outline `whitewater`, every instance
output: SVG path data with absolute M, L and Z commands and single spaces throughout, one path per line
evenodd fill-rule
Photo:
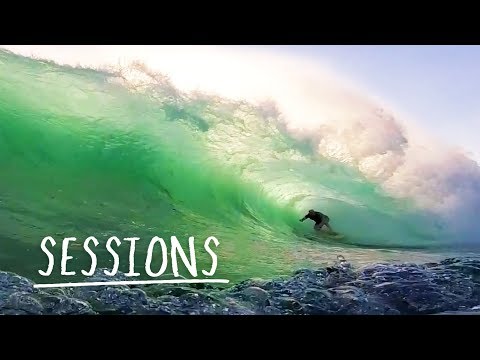
M 236 283 L 251 278 L 270 278 L 287 274 L 299 268 L 315 268 L 331 264 L 340 255 L 355 266 L 368 266 L 382 262 L 390 264 L 421 263 L 456 256 L 477 256 L 480 230 L 476 217 L 480 209 L 480 169 L 477 163 L 454 148 L 441 143 L 379 99 L 337 74 L 329 64 L 321 66 L 300 58 L 286 57 L 262 48 L 246 47 L 60 46 L 0 46 L 0 198 L 0 269 L 36 280 L 48 261 L 38 247 L 44 236 L 86 238 L 93 235 L 102 243 L 112 236 L 168 239 L 173 235 L 186 244 L 190 235 L 202 241 L 211 235 L 219 239 L 217 276 Z M 329 215 L 333 228 L 345 237 L 336 239 L 313 232 L 313 223 L 299 221 L 311 207 Z M 80 247 L 72 247 L 77 274 L 90 260 Z M 106 251 L 100 249 L 99 266 L 108 267 L 112 260 Z M 142 268 L 147 242 L 138 245 L 138 268 Z M 208 257 L 197 260 L 208 268 Z M 128 251 L 120 250 L 120 256 L 128 257 Z

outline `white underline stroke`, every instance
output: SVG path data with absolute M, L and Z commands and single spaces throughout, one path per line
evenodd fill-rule
M 34 284 L 33 288 L 45 288 L 68 287 L 77 287 L 100 286 L 106 286 L 129 285 L 136 285 L 159 284 L 174 284 L 197 283 L 229 283 L 229 280 L 225 279 L 171 279 L 169 280 L 138 280 L 124 281 L 90 282 L 68 283 L 37 284 Z

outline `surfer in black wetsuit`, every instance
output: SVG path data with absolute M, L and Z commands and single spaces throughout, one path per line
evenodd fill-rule
M 314 229 L 317 230 L 321 230 L 323 226 L 326 226 L 332 233 L 333 231 L 329 224 L 329 220 L 330 220 L 328 216 L 320 212 L 316 211 L 312 209 L 301 219 L 299 220 L 302 222 L 307 219 L 311 219 L 311 220 L 315 221 Z

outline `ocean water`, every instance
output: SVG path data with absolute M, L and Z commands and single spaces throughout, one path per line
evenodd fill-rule
M 345 117 L 320 127 L 292 126 L 296 121 L 281 110 L 281 103 L 265 102 L 260 103 L 199 91 L 191 92 L 180 90 L 172 80 L 139 62 L 117 69 L 74 67 L 0 50 L 0 270 L 13 272 L 38 282 L 64 282 L 66 277 L 60 275 L 61 244 L 64 237 L 76 237 L 77 241 L 70 244 L 68 268 L 78 273 L 67 280 L 86 280 L 79 270 L 90 268 L 90 256 L 83 248 L 83 240 L 93 235 L 100 243 L 94 250 L 98 258 L 98 267 L 110 268 L 114 260 L 105 247 L 107 239 L 116 235 L 123 243 L 118 249 L 121 271 L 127 272 L 130 246 L 123 238 L 136 237 L 135 268 L 143 279 L 147 247 L 154 236 L 162 237 L 170 247 L 170 237 L 175 235 L 186 250 L 189 237 L 194 235 L 198 269 L 210 270 L 212 260 L 202 247 L 209 235 L 218 238 L 218 265 L 215 276 L 235 283 L 251 278 L 269 278 L 288 274 L 299 268 L 327 267 L 341 255 L 356 267 L 382 262 L 395 263 L 435 261 L 450 256 L 477 256 L 478 224 L 469 222 L 479 205 L 479 165 L 456 154 L 439 154 L 438 166 L 420 152 L 414 154 L 413 142 L 392 117 L 379 108 L 361 108 L 360 115 L 368 111 L 368 117 Z M 311 221 L 298 222 L 311 207 L 329 215 L 332 226 L 342 237 L 315 232 Z M 54 269 L 48 281 L 37 272 L 47 268 L 48 258 L 40 248 L 41 240 L 51 235 L 57 243 L 51 250 L 55 257 Z M 159 248 L 155 248 L 152 268 L 160 268 L 162 256 Z M 170 261 L 164 276 L 171 276 L 172 270 Z M 189 276 L 186 268 L 181 267 L 181 275 Z

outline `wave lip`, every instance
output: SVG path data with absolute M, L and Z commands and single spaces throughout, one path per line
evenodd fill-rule
M 309 141 L 319 155 L 334 159 L 355 167 L 366 177 L 381 184 L 384 190 L 392 196 L 414 198 L 418 205 L 447 214 L 458 213 L 463 215 L 451 220 L 452 225 L 460 218 L 468 216 L 472 207 L 478 208 L 478 189 L 474 184 L 479 184 L 480 174 L 479 165 L 457 150 L 438 142 L 425 130 L 417 128 L 412 122 L 389 109 L 382 100 L 371 96 L 360 85 L 349 82 L 325 64 L 313 63 L 299 57 L 281 56 L 253 47 L 238 49 L 227 47 L 202 46 L 198 47 L 110 46 L 32 46 L 3 46 L 17 53 L 51 59 L 65 65 L 108 69 L 122 75 L 124 85 L 131 89 L 140 89 L 143 82 L 151 82 L 151 72 L 165 74 L 177 88 L 188 94 L 198 90 L 219 96 L 252 103 L 273 104 L 280 115 L 279 119 L 292 136 Z M 475 194 L 476 202 L 472 204 L 471 194 Z

